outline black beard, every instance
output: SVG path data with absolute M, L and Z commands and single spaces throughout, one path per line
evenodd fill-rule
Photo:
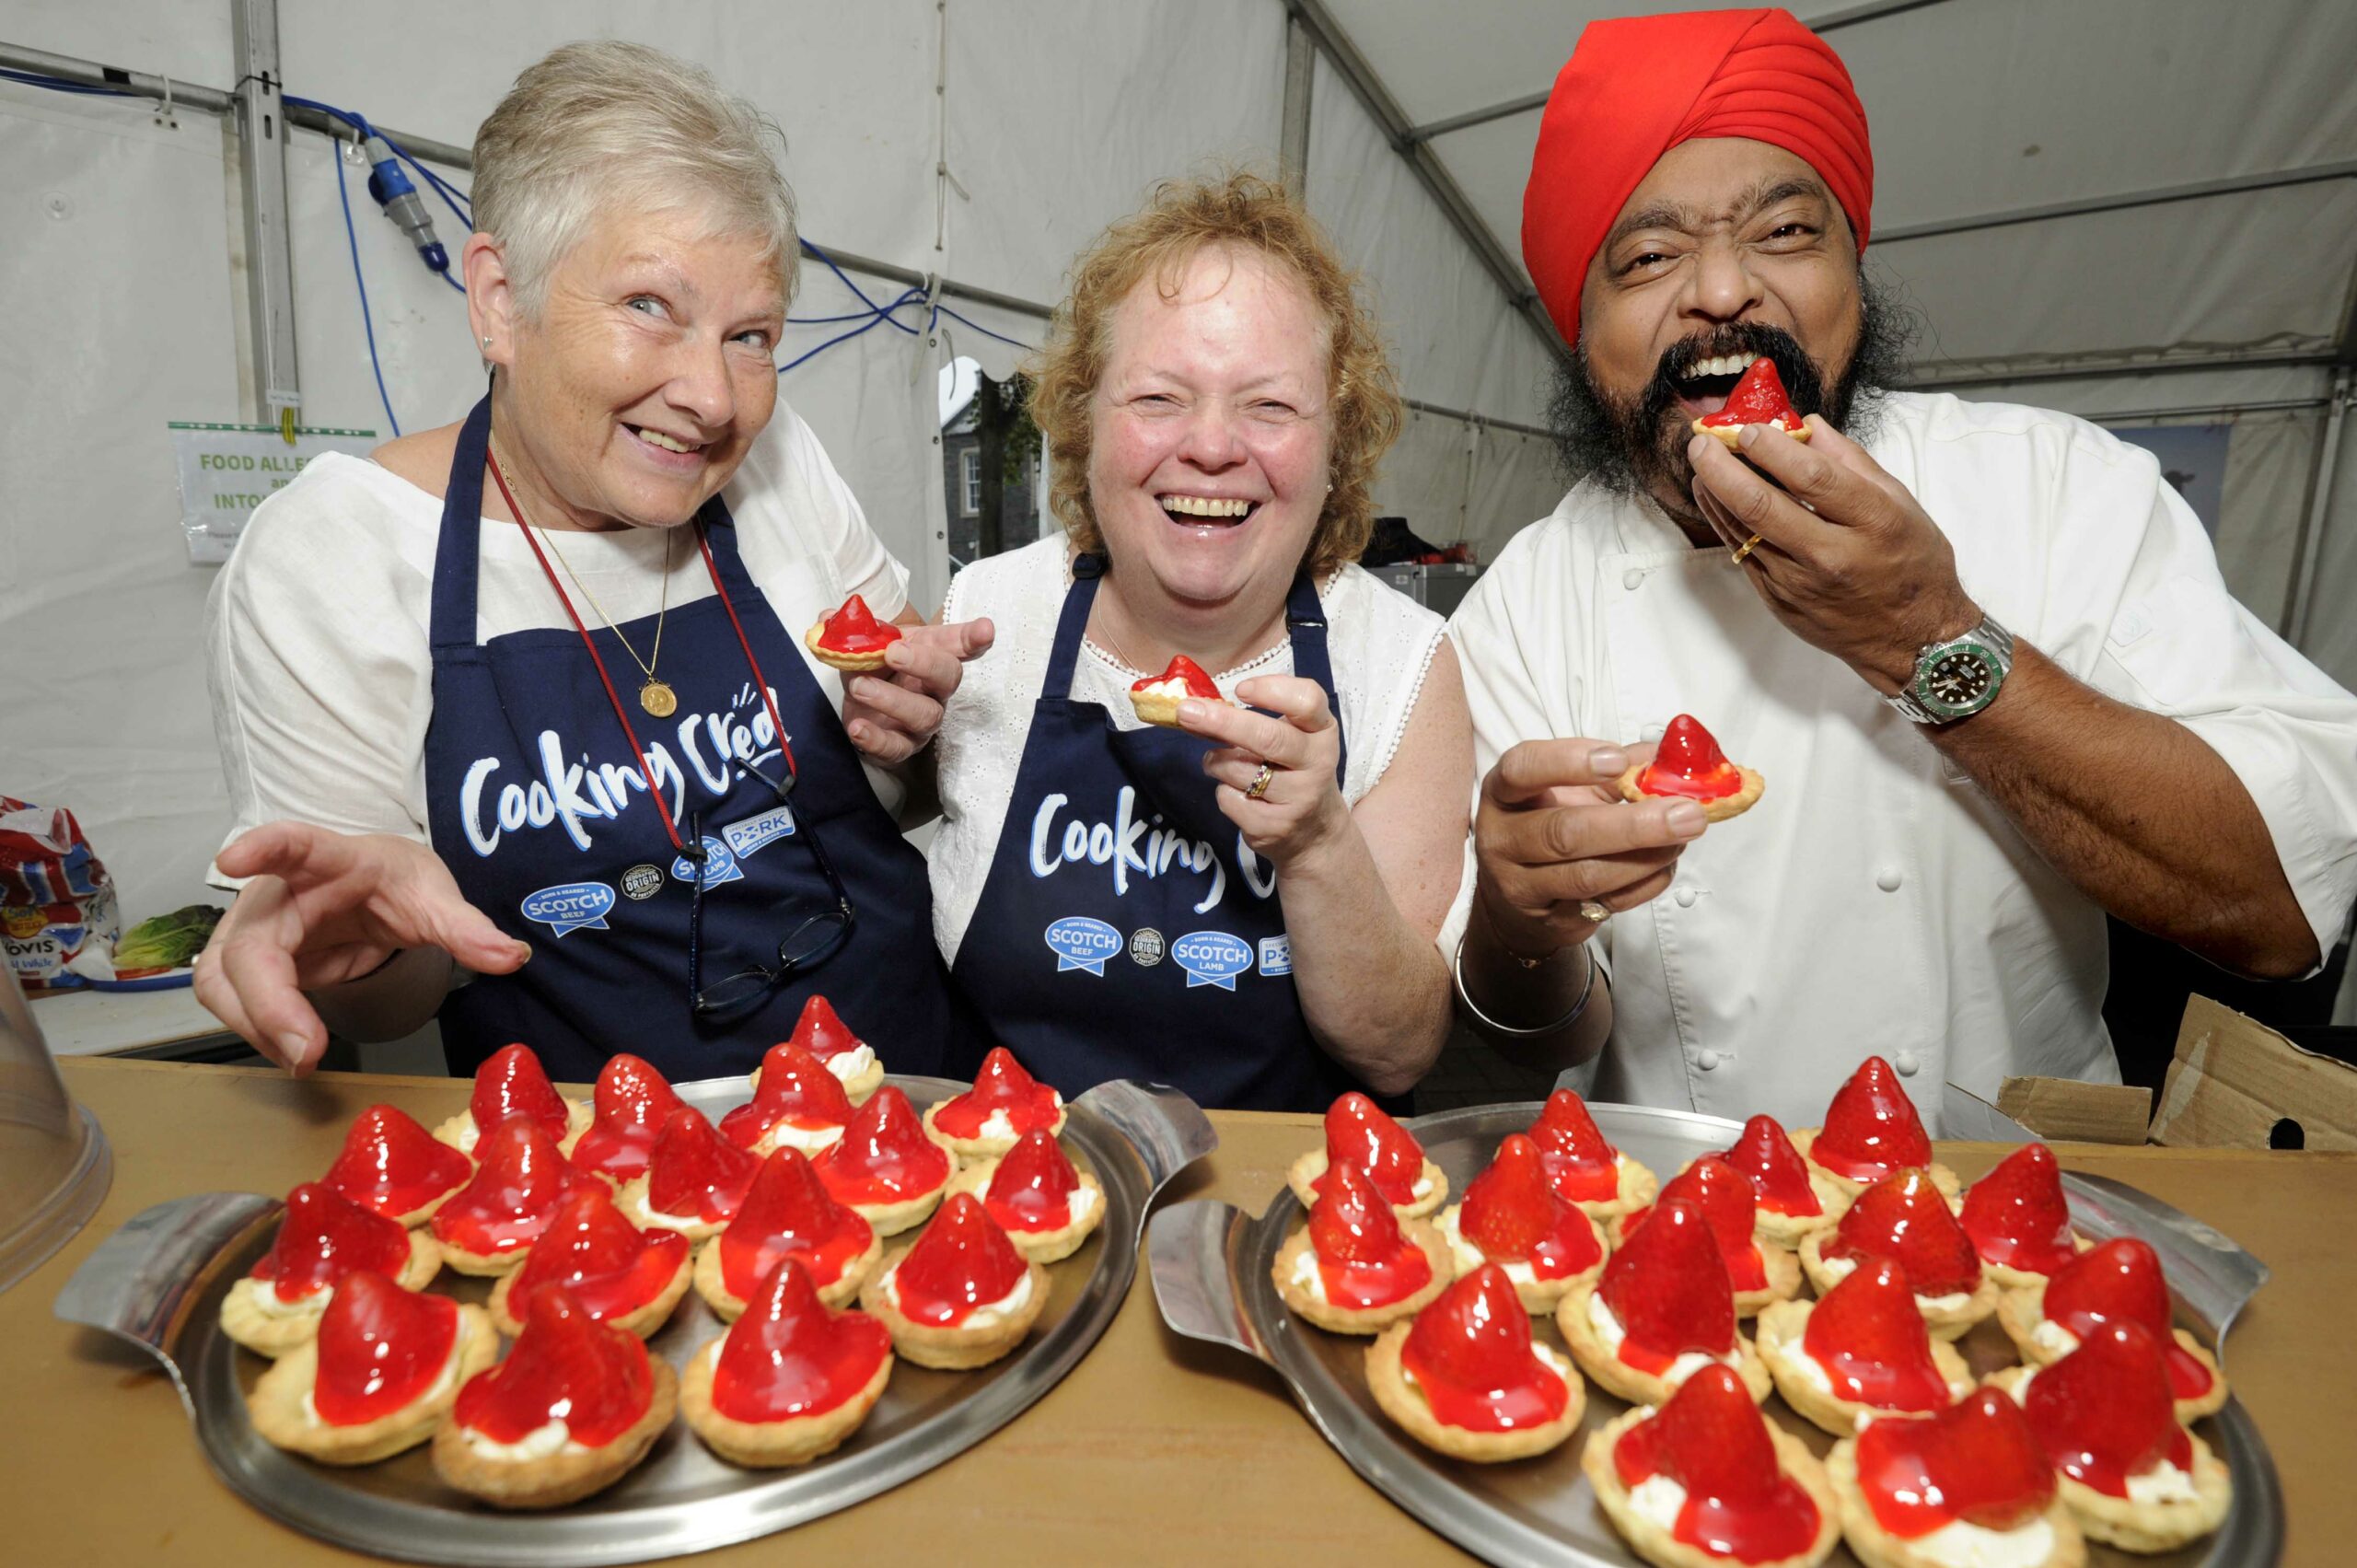
M 1650 381 L 1634 398 L 1616 399 L 1596 387 L 1581 349 L 1559 368 L 1549 409 L 1549 424 L 1556 434 L 1558 462 L 1569 482 L 1591 482 L 1617 495 L 1675 496 L 1677 505 L 1663 505 L 1675 517 L 1690 517 L 1693 470 L 1685 452 L 1692 436 L 1690 422 L 1677 401 L 1677 382 L 1697 360 L 1748 352 L 1772 360 L 1797 413 L 1816 412 L 1856 441 L 1868 439 L 1880 409 L 1878 393 L 1897 384 L 1908 363 L 1916 323 L 1862 271 L 1859 342 L 1847 365 L 1829 387 L 1822 369 L 1790 333 L 1771 326 L 1739 322 L 1680 342 L 1664 353 Z

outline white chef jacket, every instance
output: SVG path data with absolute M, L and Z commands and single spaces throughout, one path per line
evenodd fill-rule
M 1838 1084 L 1869 1053 L 1890 1060 L 1930 1121 L 1945 1079 L 1992 1101 L 2005 1075 L 2031 1074 L 2118 1082 L 2119 1070 L 2099 1010 L 2108 974 L 2103 912 L 2044 862 L 1987 795 L 1848 667 L 1784 629 L 1723 550 L 1697 550 L 1652 502 L 1582 484 L 1507 546 L 1453 617 L 1483 774 L 1512 744 L 1552 736 L 1651 740 L 1677 713 L 1691 713 L 1767 784 L 1759 805 L 1688 845 L 1670 891 L 1604 927 L 1616 1022 L 1593 1085 L 1598 1098 L 1813 1126 Z M 2065 413 L 1934 395 L 1894 393 L 1866 447 L 1951 538 L 1963 587 L 1984 610 L 2078 679 L 2120 702 L 2177 718 L 2219 753 L 2250 791 L 2322 952 L 2340 938 L 2357 888 L 2357 703 L 2230 598 L 2200 525 L 2144 451 Z

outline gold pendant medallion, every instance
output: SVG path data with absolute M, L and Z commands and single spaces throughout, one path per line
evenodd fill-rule
M 644 710 L 649 714 L 659 719 L 670 717 L 676 711 L 678 704 L 675 692 L 668 683 L 650 677 L 640 689 L 639 701 Z

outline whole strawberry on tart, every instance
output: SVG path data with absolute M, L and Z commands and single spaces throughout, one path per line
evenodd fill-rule
M 2076 1255 L 2045 1282 L 2006 1292 L 1998 1306 L 1998 1321 L 2027 1366 L 2048 1366 L 2073 1352 L 2087 1334 L 2107 1322 L 2136 1322 L 2151 1334 L 2167 1371 L 2177 1419 L 2187 1423 L 2222 1409 L 2228 1395 L 2227 1382 L 2214 1357 L 2186 1330 L 2174 1327 L 2171 1296 L 2158 1255 L 2149 1243 L 2133 1237 L 2119 1237 Z
M 952 1195 L 911 1246 L 890 1256 L 861 1291 L 861 1307 L 887 1328 L 899 1355 L 920 1365 L 954 1370 L 983 1366 L 1013 1352 L 1043 1313 L 1050 1287 L 1045 1267 L 1026 1260 L 979 1201 L 967 1192 Z
M 724 1321 L 733 1321 L 743 1310 L 768 1273 L 787 1258 L 798 1263 L 821 1301 L 831 1308 L 849 1304 L 881 1262 L 881 1239 L 867 1221 L 829 1191 L 807 1158 L 791 1147 L 782 1147 L 765 1159 L 737 1212 L 718 1237 L 702 1246 L 695 1263 L 694 1283 L 699 1295 Z
M 951 1180 L 950 1191 L 968 1191 L 978 1197 L 1027 1259 L 1039 1263 L 1057 1262 L 1075 1252 L 1102 1222 L 1107 1209 L 1104 1190 L 1095 1174 L 1078 1167 L 1050 1131 L 1039 1129 L 1025 1133 L 1003 1157 L 982 1159 L 962 1167 Z
M 1402 1217 L 1422 1218 L 1437 1210 L 1448 1195 L 1448 1179 L 1411 1134 L 1364 1094 L 1353 1090 L 1338 1098 L 1324 1116 L 1324 1144 L 1301 1155 L 1288 1169 L 1288 1183 L 1305 1208 L 1314 1203 L 1327 1184 L 1331 1165 L 1346 1160 L 1355 1163 Z
M 616 1187 L 644 1174 L 664 1121 L 684 1104 L 658 1069 L 638 1057 L 626 1052 L 610 1058 L 600 1072 L 593 1094 L 594 1120 L 569 1152 L 572 1162 L 581 1171 L 598 1176 Z
M 474 1074 L 468 1109 L 435 1127 L 433 1136 L 479 1161 L 478 1144 L 511 1118 L 524 1116 L 537 1122 L 564 1155 L 569 1155 L 594 1119 L 594 1109 L 588 1103 L 566 1101 L 556 1092 L 536 1053 L 528 1046 L 517 1041 L 503 1048 L 485 1060 Z
M 1888 1258 L 1902 1264 L 1933 1337 L 1953 1342 L 1995 1311 L 2001 1291 L 1982 1267 L 1976 1249 L 1931 1179 L 1923 1171 L 1909 1168 L 1896 1171 L 1862 1193 L 1833 1229 L 1805 1237 L 1800 1250 L 1803 1268 L 1820 1295 L 1828 1292 L 1869 1257 Z
M 1754 1400 L 1765 1400 L 1772 1388 L 1771 1377 L 1751 1342 L 1738 1332 L 1733 1290 L 1719 1244 L 1700 1204 L 1688 1198 L 1666 1198 L 1608 1261 L 1594 1287 L 1577 1286 L 1564 1297 L 1554 1315 L 1558 1330 L 1582 1371 L 1607 1389 L 1634 1402 L 1660 1404 L 1683 1382 L 1705 1366 L 1719 1365 L 1735 1371 Z
M 1956 1198 L 1961 1187 L 1953 1170 L 1934 1160 L 1929 1135 L 1897 1072 L 1887 1059 L 1874 1054 L 1864 1061 L 1833 1096 L 1822 1127 L 1800 1129 L 1791 1133 L 1790 1142 L 1808 1164 L 1813 1176 L 1820 1175 L 1852 1197 L 1897 1170 L 1912 1167 L 1926 1171 L 1944 1197 Z
M 353 1123 L 336 1159 L 320 1182 L 338 1196 L 405 1226 L 421 1226 L 472 1177 L 474 1167 L 470 1157 L 432 1136 L 419 1122 L 396 1107 L 381 1104 L 369 1107 Z
M 1864 1419 L 1895 1414 L 1923 1414 L 1944 1410 L 1973 1388 L 1972 1373 L 1952 1343 L 1932 1338 L 1902 1265 L 1887 1258 L 1869 1258 L 1816 1302 L 1776 1302 L 1759 1316 L 1757 1346 L 1787 1405 L 1837 1437 L 1850 1435 Z
M 1849 1543 L 1866 1568 L 1947 1568 L 1957 1562 L 2017 1563 L 2022 1568 L 2080 1568 L 2086 1559 L 2084 1539 L 2060 1493 L 2054 1468 L 2018 1406 L 2000 1391 L 1986 1388 L 1945 1409 L 1920 1417 L 1879 1419 L 1837 1444 L 1825 1461 Z
M 997 1157 L 1006 1155 L 1025 1134 L 1034 1132 L 1060 1134 L 1068 1120 L 1060 1092 L 1032 1077 L 1004 1047 L 994 1047 L 985 1055 L 970 1090 L 931 1106 L 922 1117 L 924 1132 L 965 1162 Z
M 1580 1377 L 1561 1353 L 1532 1339 L 1530 1320 L 1503 1268 L 1488 1263 L 1452 1283 L 1412 1318 L 1386 1329 L 1366 1352 L 1365 1374 L 1378 1408 L 1418 1441 L 1452 1458 L 1487 1463 L 1527 1458 L 1558 1446 L 1574 1432 L 1585 1409 L 1585 1389 Z
M 890 1336 L 875 1318 L 855 1310 L 835 1311 L 823 1302 L 801 1262 L 786 1256 L 766 1274 L 726 1334 L 693 1354 L 680 1377 L 679 1407 L 690 1428 L 720 1457 L 749 1468 L 775 1468 L 805 1463 L 834 1450 L 856 1430 L 881 1397 L 895 1363 Z
M 1668 722 L 1650 761 L 1631 763 L 1616 783 L 1620 797 L 1632 804 L 1654 798 L 1678 797 L 1692 799 L 1702 806 L 1707 821 L 1719 822 L 1739 816 L 1757 804 L 1764 792 L 1764 777 L 1757 771 L 1734 763 L 1726 757 L 1714 737 L 1689 714 L 1680 714 Z
M 1536 1314 L 1550 1311 L 1575 1286 L 1593 1283 L 1604 1266 L 1607 1249 L 1604 1234 L 1587 1213 L 1559 1196 L 1549 1180 L 1535 1142 L 1522 1133 L 1505 1137 L 1492 1163 L 1469 1182 L 1461 1201 L 1443 1211 L 1438 1225 L 1453 1254 L 1456 1273 L 1467 1273 L 1487 1262 L 1500 1265 L 1514 1283 L 1524 1307 Z
M 1329 1167 L 1329 1180 L 1310 1207 L 1308 1223 L 1280 1246 L 1271 1267 L 1272 1282 L 1288 1308 L 1318 1327 L 1342 1334 L 1376 1334 L 1429 1305 L 1455 1275 L 1450 1252 L 1439 1230 L 1427 1221 L 1401 1218 L 1357 1164 L 1346 1160 Z
M 2057 1160 L 2044 1143 L 2029 1143 L 2014 1150 L 1966 1191 L 1957 1217 L 1972 1238 L 1988 1272 L 2008 1290 L 2041 1284 L 2093 1245 L 2073 1232 Z
M 1771 1303 L 1796 1297 L 1802 1283 L 1802 1268 L 1793 1250 L 1760 1239 L 1756 1227 L 1757 1192 L 1751 1182 L 1718 1156 L 1704 1156 L 1690 1163 L 1662 1189 L 1662 1200 L 1681 1196 L 1695 1202 L 1702 1211 L 1725 1262 L 1738 1317 L 1753 1317 Z M 1610 1235 L 1615 1247 L 1621 1246 L 1653 1211 L 1649 1205 L 1614 1220 Z
M 1552 1092 L 1526 1133 L 1537 1147 L 1542 1166 L 1558 1195 L 1601 1223 L 1652 1202 L 1657 1191 L 1657 1179 L 1650 1169 L 1615 1147 L 1599 1130 L 1584 1099 L 1573 1090 L 1561 1087 Z
M 245 1277 L 233 1282 L 218 1310 L 222 1331 L 235 1342 L 261 1354 L 276 1358 L 311 1341 L 318 1331 L 335 1288 L 355 1271 L 380 1275 L 404 1289 L 422 1290 L 440 1270 L 445 1255 L 434 1238 L 343 1199 L 320 1182 L 299 1185 L 289 1194 L 273 1243 Z
M 497 1354 L 499 1340 L 484 1310 L 439 1295 L 404 1290 L 377 1273 L 353 1272 L 335 1287 L 313 1340 L 276 1360 L 246 1397 L 255 1433 L 274 1446 L 331 1465 L 370 1464 L 425 1442 L 454 1402 L 463 1382 L 491 1365 Z
M 1758 1195 L 1754 1225 L 1762 1240 L 1783 1248 L 1796 1248 L 1805 1235 L 1834 1225 L 1853 1194 L 1829 1176 L 1810 1167 L 1776 1119 L 1762 1113 L 1749 1118 L 1737 1140 L 1719 1157 L 1750 1180 Z
M 843 1086 L 854 1106 L 864 1104 L 884 1082 L 885 1069 L 875 1050 L 850 1028 L 824 994 L 814 994 L 805 1003 L 789 1042 L 820 1060 Z M 767 1053 L 762 1065 L 757 1065 L 750 1075 L 751 1087 L 758 1092 L 764 1077 Z

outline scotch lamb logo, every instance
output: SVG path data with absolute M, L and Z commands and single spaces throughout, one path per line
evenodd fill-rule
M 1057 958 L 1057 973 L 1082 970 L 1102 978 L 1107 961 L 1123 950 L 1124 943 L 1119 932 L 1102 920 L 1076 916 L 1059 919 L 1046 928 L 1044 941 Z
M 528 921 L 550 925 L 554 935 L 560 938 L 575 929 L 610 929 L 604 917 L 614 909 L 617 900 L 614 888 L 602 882 L 578 882 L 548 887 L 528 895 L 521 902 L 521 912 Z
M 1237 976 L 1251 969 L 1255 958 L 1252 947 L 1237 937 L 1223 932 L 1204 931 L 1183 935 L 1171 947 L 1171 956 L 1188 974 L 1188 989 L 1213 984 L 1233 993 Z
M 702 886 L 707 889 L 730 881 L 744 878 L 736 854 L 720 839 L 708 834 L 702 837 L 702 843 L 706 858 L 702 872 Z M 693 884 L 698 877 L 695 863 L 682 855 L 675 859 L 670 871 L 674 878 Z

